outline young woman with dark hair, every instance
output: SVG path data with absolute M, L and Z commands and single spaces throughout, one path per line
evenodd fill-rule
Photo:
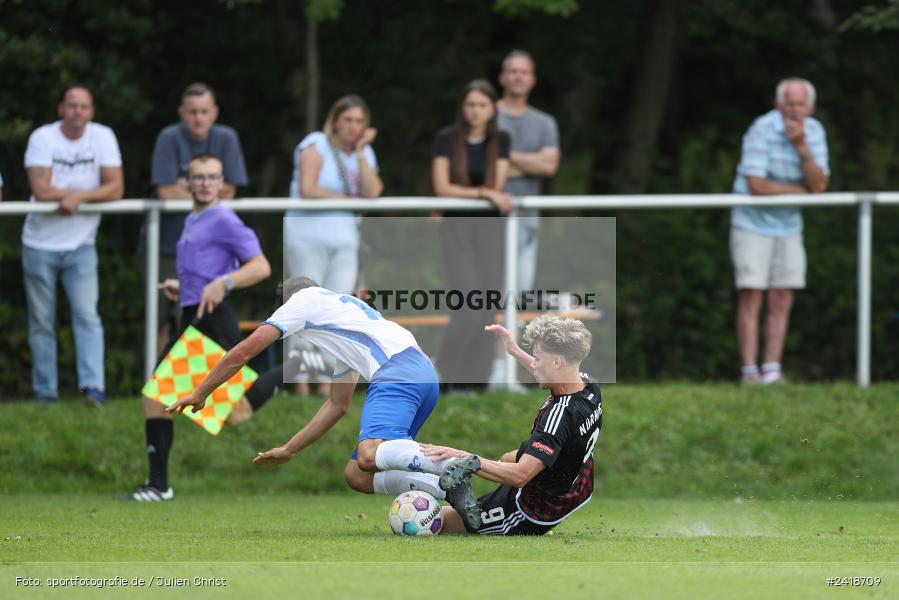
M 460 97 L 457 117 L 454 124 L 439 131 L 434 142 L 432 166 L 432 182 L 436 196 L 489 200 L 495 206 L 493 211 L 467 211 L 453 213 L 442 221 L 446 290 L 460 290 L 467 298 L 471 292 L 481 293 L 485 297 L 488 290 L 502 290 L 503 272 L 504 227 L 500 216 L 508 212 L 512 205 L 511 197 L 502 191 L 508 173 L 510 144 L 509 135 L 497 127 L 497 95 L 493 86 L 485 79 L 476 79 L 465 86 Z M 461 310 L 453 311 L 437 357 L 437 366 L 446 390 L 455 391 L 483 387 L 487 380 L 491 363 L 493 346 L 484 336 L 484 326 L 493 323 L 494 311 L 487 307 L 476 308 L 465 305 Z

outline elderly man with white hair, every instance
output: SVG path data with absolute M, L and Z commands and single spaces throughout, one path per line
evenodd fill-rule
M 754 207 L 742 206 L 732 209 L 730 244 L 739 298 L 736 327 L 742 361 L 741 378 L 743 383 L 778 383 L 784 381 L 781 363 L 793 298 L 793 290 L 805 288 L 806 258 L 802 237 L 803 223 L 799 206 Z M 786 78 L 776 87 L 775 108 L 755 120 L 743 137 L 741 157 L 733 187 L 734 194 L 771 195 L 821 193 L 827 190 L 829 172 L 826 133 L 821 123 L 812 117 L 815 109 L 816 90 L 808 80 L 797 78 Z M 763 298 L 768 302 L 764 326 L 765 343 L 760 373 L 758 365 L 758 321 Z

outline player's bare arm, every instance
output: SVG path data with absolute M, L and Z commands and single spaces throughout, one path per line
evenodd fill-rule
M 259 254 L 250 259 L 233 272 L 226 274 L 232 281 L 233 289 L 237 289 L 249 287 L 267 278 L 271 273 L 271 267 L 264 254 Z M 227 291 L 223 276 L 215 279 L 203 288 L 197 314 L 198 318 L 202 318 L 206 312 L 213 312 L 218 305 L 223 301 Z
M 545 464 L 538 459 L 528 454 L 524 454 L 518 462 L 514 461 L 515 453 L 509 452 L 498 461 L 480 458 L 481 468 L 476 474 L 485 479 L 519 488 L 523 487 L 545 468 Z M 467 456 L 473 453 L 444 446 L 440 446 L 422 443 L 421 447 L 424 454 L 437 461 Z M 512 461 L 504 460 L 511 456 Z
M 283 445 L 264 452 L 259 452 L 253 460 L 254 464 L 265 466 L 274 466 L 288 461 L 301 451 L 319 439 L 347 414 L 359 375 L 353 371 L 332 383 L 330 396 L 305 426 Z
M 505 453 L 501 456 L 500 461 L 503 462 L 516 462 L 516 458 L 517 454 L 516 450 L 512 450 Z
M 522 488 L 541 472 L 545 469 L 545 464 L 535 457 L 525 453 L 518 462 L 495 461 L 481 458 L 481 468 L 476 474 L 485 479 L 517 488 Z
M 281 332 L 274 326 L 267 324 L 261 324 L 252 334 L 229 351 L 225 355 L 206 377 L 193 393 L 174 403 L 165 409 L 168 414 L 176 412 L 181 415 L 186 408 L 191 407 L 192 412 L 197 412 L 203 408 L 209 395 L 263 350 L 280 338 Z
M 530 372 L 533 372 L 533 366 L 534 358 L 520 347 L 513 339 L 510 332 L 506 328 L 501 325 L 495 324 L 485 326 L 485 331 L 498 335 L 501 339 L 507 352 L 517 359 L 520 364 Z

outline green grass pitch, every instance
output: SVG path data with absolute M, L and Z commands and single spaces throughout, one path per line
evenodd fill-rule
M 392 535 L 385 517 L 391 498 L 346 492 L 339 471 L 352 444 L 359 406 L 321 442 L 281 469 L 263 470 L 248 464 L 255 451 L 279 443 L 314 412 L 317 402 L 280 395 L 253 422 L 215 438 L 180 420 L 173 458 L 174 502 L 148 505 L 115 502 L 111 497 L 143 476 L 142 419 L 135 399 L 113 401 L 99 413 L 69 401 L 50 408 L 26 402 L 0 404 L 0 599 L 13 598 L 447 598 L 899 598 L 899 477 L 895 409 L 899 386 L 885 385 L 862 391 L 844 384 L 743 390 L 732 385 L 606 386 L 604 427 L 597 449 L 597 490 L 592 501 L 543 538 L 490 538 L 451 536 L 413 539 Z M 468 399 L 444 399 L 428 423 L 421 438 L 496 454 L 516 446 L 541 398 L 494 395 Z M 143 581 L 143 585 L 123 587 L 117 578 Z M 491 407 L 492 419 L 483 418 L 485 404 Z M 478 482 L 479 493 L 491 487 Z
M 300 588 L 305 598 L 377 598 L 410 597 L 495 598 L 500 597 L 619 598 L 749 598 L 896 597 L 899 593 L 899 504 L 846 502 L 655 500 L 594 500 L 549 535 L 541 538 L 487 538 L 452 536 L 405 538 L 392 534 L 385 518 L 390 499 L 378 496 L 281 494 L 266 496 L 211 495 L 151 505 L 117 503 L 104 496 L 6 496 L 0 527 L 3 536 L 0 571 L 0 597 L 120 597 L 122 593 L 146 597 L 291 597 Z M 47 588 L 49 578 L 109 578 L 117 576 L 147 580 L 147 588 Z M 881 577 L 877 587 L 827 586 L 827 577 Z M 36 577 L 45 582 L 41 588 L 16 586 L 15 577 Z M 226 588 L 196 582 L 196 578 L 224 578 Z M 173 587 L 176 579 L 189 581 L 188 587 Z

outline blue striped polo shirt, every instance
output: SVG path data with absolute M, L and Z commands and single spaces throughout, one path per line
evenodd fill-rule
M 739 194 L 749 194 L 746 177 L 753 176 L 784 183 L 805 183 L 799 154 L 784 134 L 784 122 L 782 114 L 775 109 L 757 118 L 743 137 L 741 158 L 733 186 L 733 192 Z M 764 235 L 775 236 L 795 235 L 802 232 L 803 223 L 800 207 L 755 207 L 741 206 L 732 209 L 731 222 L 733 226 Z M 813 159 L 829 177 L 828 151 L 825 129 L 818 120 L 808 116 L 804 122 L 805 138 Z

